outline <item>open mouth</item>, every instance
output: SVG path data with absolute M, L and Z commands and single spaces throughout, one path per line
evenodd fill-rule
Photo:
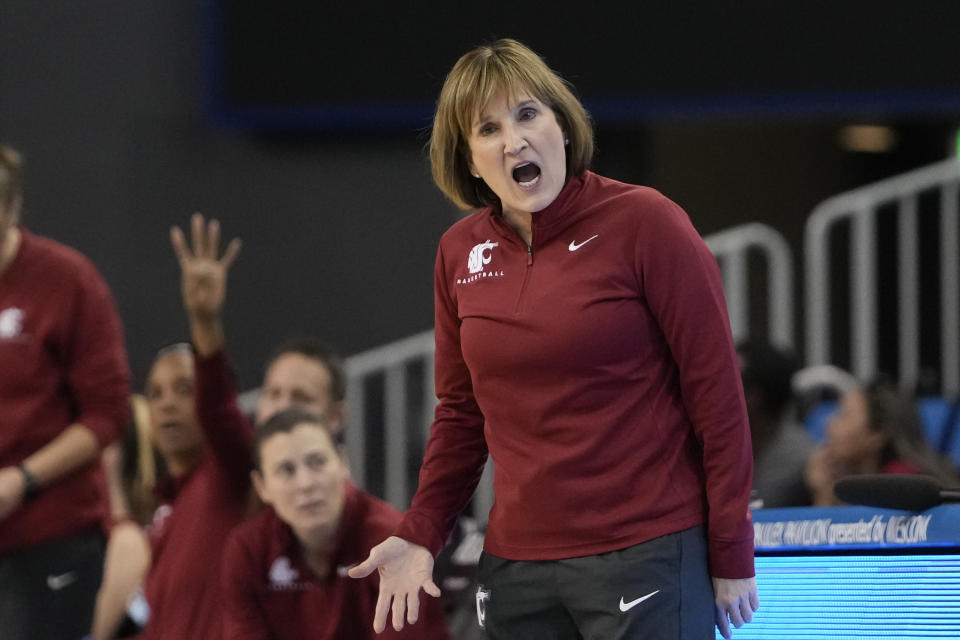
M 533 163 L 528 162 L 518 165 L 513 169 L 512 174 L 514 179 L 520 186 L 525 188 L 533 186 L 540 180 L 541 175 L 541 171 L 540 167 Z

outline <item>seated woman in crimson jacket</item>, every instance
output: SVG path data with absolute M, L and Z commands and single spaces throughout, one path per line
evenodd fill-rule
M 349 578 L 346 570 L 363 560 L 369 548 L 389 536 L 399 523 L 402 514 L 388 504 L 356 488 L 350 481 L 345 456 L 325 421 L 295 406 L 280 412 L 256 428 L 257 469 L 252 473 L 254 488 L 269 508 L 253 520 L 236 527 L 227 543 L 222 560 L 222 590 L 224 594 L 224 638 L 238 640 L 367 638 L 448 639 L 440 601 L 429 598 L 423 604 L 422 623 L 399 632 L 391 629 L 377 637 L 371 625 L 379 588 L 377 573 L 362 581 Z

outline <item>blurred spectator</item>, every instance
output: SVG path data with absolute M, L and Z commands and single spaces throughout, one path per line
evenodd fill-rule
M 288 340 L 275 349 L 267 361 L 261 388 L 258 394 L 254 418 L 255 424 L 262 424 L 274 414 L 291 406 L 298 406 L 322 417 L 337 435 L 343 430 L 344 416 L 345 374 L 340 356 L 330 347 L 311 337 L 297 337 Z
M 5 640 L 79 638 L 89 630 L 104 560 L 104 541 L 101 526 L 108 509 L 99 457 L 100 449 L 116 439 L 128 415 L 129 374 L 120 323 L 110 291 L 95 267 L 81 253 L 46 238 L 35 236 L 18 224 L 22 201 L 20 156 L 13 149 L 0 145 L 0 399 L 0 632 Z
M 169 474 L 157 484 L 158 506 L 150 526 L 151 566 L 143 587 L 150 615 L 143 636 L 148 639 L 220 638 L 221 624 L 220 614 L 221 600 L 218 584 L 219 561 L 222 543 L 232 528 L 241 522 L 247 509 L 252 434 L 231 424 L 213 420 L 199 421 L 194 396 L 203 392 L 202 374 L 195 375 L 193 354 L 189 345 L 179 344 L 160 351 L 151 367 L 146 388 L 153 444 L 162 456 Z
M 890 381 L 880 378 L 863 387 L 848 392 L 842 397 L 837 410 L 829 422 L 826 441 L 812 454 L 806 469 L 806 479 L 813 496 L 814 504 L 821 506 L 838 504 L 832 488 L 838 479 L 849 475 L 884 473 L 923 474 L 932 476 L 947 485 L 954 485 L 957 479 L 950 465 L 934 452 L 926 441 L 914 402 L 908 398 Z
M 232 398 L 232 371 L 222 359 L 210 363 L 209 322 L 219 323 L 219 312 L 225 297 L 227 271 L 240 248 L 234 241 L 221 258 L 216 237 L 208 238 L 202 225 L 195 225 L 193 250 L 176 246 L 182 279 L 183 300 L 191 325 L 195 345 L 175 345 L 160 352 L 155 360 L 147 384 L 152 440 L 166 464 L 170 477 L 157 485 L 159 505 L 150 528 L 152 563 L 143 588 L 150 612 L 143 638 L 150 640 L 177 640 L 190 637 L 217 639 L 222 636 L 221 597 L 218 581 L 222 543 L 233 527 L 241 522 L 247 510 L 253 433 L 245 419 L 235 420 L 236 403 L 223 406 L 223 398 Z
M 390 628 L 378 637 L 370 626 L 378 596 L 378 576 L 356 581 L 346 575 L 347 568 L 363 560 L 369 547 L 385 539 L 400 521 L 401 515 L 394 507 L 352 486 L 343 450 L 331 428 L 320 418 L 294 406 L 275 414 L 256 429 L 258 465 L 252 476 L 258 495 L 270 507 L 252 521 L 237 528 L 227 543 L 223 563 L 223 588 L 225 595 L 225 639 L 260 638 L 311 638 L 316 640 L 394 638 L 443 640 L 447 638 L 440 601 L 423 595 L 420 606 L 421 623 L 398 632 Z
M 797 368 L 794 356 L 765 342 L 751 341 L 740 344 L 737 348 L 753 444 L 754 470 L 752 502 L 754 506 L 768 508 L 810 505 L 811 497 L 804 480 L 804 471 L 809 456 L 815 447 L 803 425 L 796 421 L 791 392 L 791 380 Z
M 142 595 L 136 598 L 150 564 L 150 550 L 148 538 L 144 528 L 153 512 L 152 493 L 156 483 L 158 466 L 154 448 L 149 440 L 149 405 L 142 395 L 135 394 L 131 399 L 133 418 L 122 439 L 106 448 L 101 456 L 110 496 L 111 513 L 107 529 L 109 533 L 103 581 L 97 597 L 91 636 L 93 640 L 106 640 L 129 637 L 138 632 L 145 620 L 138 615 L 137 606 L 143 604 Z

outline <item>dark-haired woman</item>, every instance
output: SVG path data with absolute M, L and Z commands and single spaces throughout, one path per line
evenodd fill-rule
M 257 427 L 255 444 L 257 464 L 252 476 L 255 489 L 268 508 L 256 518 L 238 527 L 227 542 L 223 560 L 222 587 L 224 594 L 224 638 L 230 640 L 361 640 L 375 637 L 369 624 L 378 596 L 378 579 L 375 575 L 360 581 L 347 578 L 346 570 L 362 560 L 370 546 L 386 538 L 402 517 L 396 509 L 352 485 L 344 451 L 329 423 L 297 406 L 282 410 Z M 437 599 L 428 603 L 422 624 L 386 634 L 387 638 L 414 640 L 447 640 L 442 607 Z
M 816 506 L 826 506 L 840 504 L 833 492 L 834 484 L 842 477 L 860 474 L 920 474 L 932 476 L 946 485 L 955 485 L 956 475 L 950 464 L 933 451 L 925 439 L 921 421 L 913 401 L 905 395 L 890 381 L 881 378 L 845 393 L 828 424 L 826 440 L 813 453 L 808 462 L 805 476 Z

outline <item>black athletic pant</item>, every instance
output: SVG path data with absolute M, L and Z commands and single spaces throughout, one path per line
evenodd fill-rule
M 496 640 L 617 640 L 654 638 L 658 640 L 714 640 L 715 610 L 712 584 L 708 571 L 704 528 L 699 526 L 617 551 L 598 555 L 552 561 L 510 561 L 485 553 L 481 557 L 478 572 L 477 615 L 489 638 Z
M 102 533 L 97 529 L 78 535 L 0 554 L 0 637 L 4 640 L 77 640 L 90 632 L 96 596 L 102 579 L 105 545 Z

